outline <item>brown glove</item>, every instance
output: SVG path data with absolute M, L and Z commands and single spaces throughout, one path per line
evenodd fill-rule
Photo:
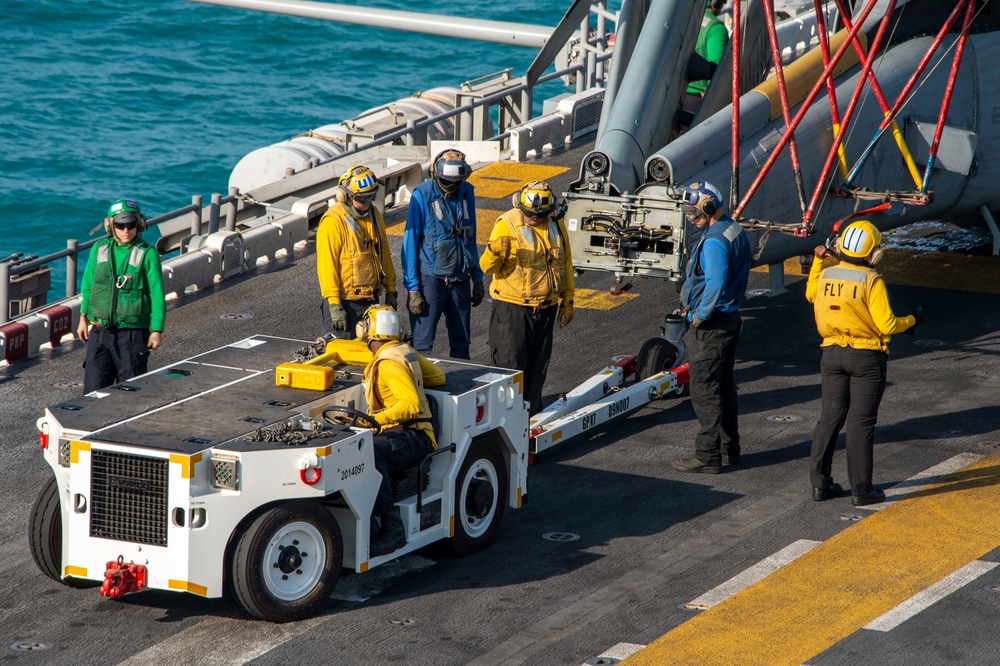
M 490 241 L 488 245 L 490 251 L 499 256 L 504 257 L 509 254 L 514 238 L 510 236 L 501 236 Z

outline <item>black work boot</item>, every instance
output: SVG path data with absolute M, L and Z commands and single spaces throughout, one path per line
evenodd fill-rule
M 404 527 L 398 506 L 381 516 L 381 526 L 377 534 L 370 543 L 369 557 L 376 557 L 392 553 L 406 544 L 406 539 Z

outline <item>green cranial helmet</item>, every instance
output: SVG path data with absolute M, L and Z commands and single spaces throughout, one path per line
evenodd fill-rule
M 123 213 L 132 213 L 137 215 L 141 215 L 140 207 L 137 202 L 125 199 L 119 199 L 112 203 L 108 210 L 107 215 L 108 218 L 113 218 L 117 215 Z

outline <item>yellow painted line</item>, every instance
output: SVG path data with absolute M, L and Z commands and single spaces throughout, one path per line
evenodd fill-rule
M 207 596 L 207 587 L 186 581 L 184 581 L 169 579 L 168 584 L 169 589 L 190 592 L 202 596 Z
M 522 488 L 518 486 L 517 491 L 517 497 L 516 504 L 517 508 L 521 508 L 522 506 Z
M 84 442 L 74 440 L 70 442 L 70 464 L 77 464 L 79 461 L 79 451 L 91 451 L 91 444 Z
M 533 180 L 546 181 L 569 170 L 569 167 L 548 166 L 540 164 L 502 161 L 493 163 L 475 171 L 468 180 L 475 188 L 477 197 L 503 199 L 520 190 L 523 185 Z
M 524 377 L 523 372 L 518 372 L 512 376 L 512 381 L 517 385 L 519 394 L 523 395 L 523 387 Z
M 178 464 L 181 466 L 181 474 L 182 478 L 187 479 L 193 478 L 195 465 L 202 459 L 202 453 L 198 453 L 191 456 L 187 456 L 179 454 L 170 454 L 170 462 Z
M 563 434 L 561 430 L 560 430 L 553 432 L 551 438 L 551 442 L 553 443 L 557 442 L 562 439 Z
M 317 448 L 315 452 L 318 457 L 325 457 L 331 455 L 332 451 L 332 445 L 328 445 L 326 446 Z
M 868 623 L 961 568 L 1000 547 L 1000 521 L 995 518 L 1000 495 L 1000 454 L 995 454 L 954 473 L 850 527 L 764 579 L 684 623 L 622 663 L 632 666 L 668 664 L 798 666 L 861 629 Z
M 64 567 L 64 576 L 87 577 L 88 573 L 88 568 L 76 566 L 68 565 Z
M 367 571 L 369 567 L 369 563 L 366 561 L 361 563 L 359 567 L 359 573 L 363 573 Z
M 575 289 L 574 302 L 575 309 L 585 309 L 607 311 L 624 304 L 638 297 L 639 294 L 632 291 L 617 295 L 613 295 L 608 291 L 583 288 Z

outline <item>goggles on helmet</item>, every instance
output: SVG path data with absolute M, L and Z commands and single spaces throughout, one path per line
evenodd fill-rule
M 369 204 L 373 201 L 375 197 L 375 193 L 371 193 L 367 194 L 354 194 L 352 198 L 357 203 L 361 205 L 365 205 Z
M 139 221 L 137 216 L 132 213 L 120 213 L 113 218 L 112 223 L 115 228 L 122 229 L 133 229 L 137 228 Z

